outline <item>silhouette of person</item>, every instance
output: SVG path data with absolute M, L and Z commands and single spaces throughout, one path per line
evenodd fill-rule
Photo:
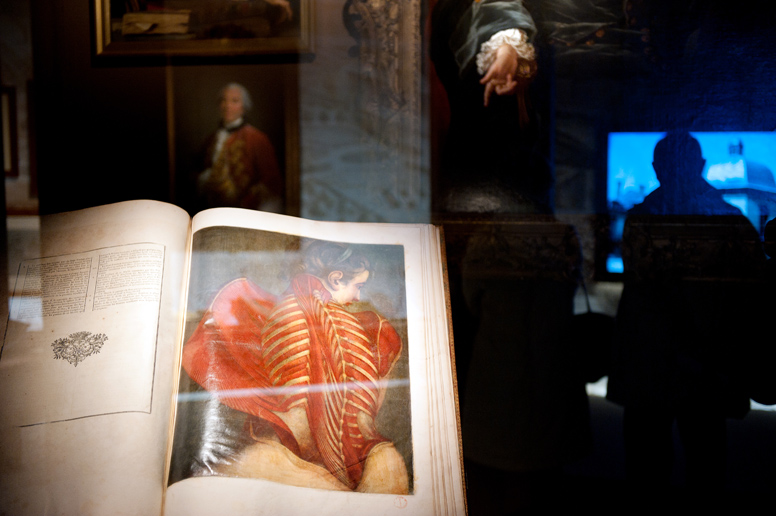
M 724 201 L 720 192 L 711 187 L 701 176 L 705 164 L 698 141 L 686 132 L 669 133 L 655 146 L 653 167 L 661 185 L 628 213 L 623 233 L 624 287 L 618 310 L 612 371 L 609 377 L 607 398 L 624 406 L 623 427 L 627 476 L 634 488 L 658 503 L 670 484 L 674 460 L 672 426 L 676 422 L 686 461 L 686 486 L 697 494 L 711 495 L 721 492 L 725 481 L 726 417 L 743 417 L 749 409 L 749 396 L 743 383 L 743 364 L 754 337 L 756 311 L 751 301 L 765 261 L 757 232 L 741 212 Z
M 738 216 L 742 215 L 739 209 L 724 201 L 721 192 L 710 185 L 702 176 L 705 163 L 698 141 L 685 131 L 668 134 L 655 145 L 653 167 L 660 186 L 647 196 L 642 203 L 635 206 L 629 211 L 629 215 L 693 215 Z

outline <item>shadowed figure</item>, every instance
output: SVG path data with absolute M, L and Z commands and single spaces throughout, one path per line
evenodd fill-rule
M 749 410 L 749 394 L 744 365 L 754 351 L 757 313 L 756 296 L 762 276 L 764 257 L 757 232 L 741 212 L 724 201 L 721 194 L 701 178 L 705 163 L 698 142 L 688 132 L 670 133 L 655 146 L 653 166 L 661 185 L 628 213 L 623 234 L 624 288 L 618 311 L 614 356 L 607 397 L 624 406 L 624 429 L 626 472 L 632 487 L 647 499 L 662 503 L 671 479 L 674 459 L 672 425 L 676 422 L 686 461 L 686 483 L 691 492 L 711 504 L 722 492 L 725 483 L 726 417 L 743 417 Z
M 562 513 L 569 498 L 564 494 L 564 466 L 586 456 L 591 450 L 592 440 L 585 384 L 574 357 L 581 344 L 576 336 L 570 337 L 574 295 L 581 268 L 581 250 L 574 228 L 548 217 L 541 219 L 522 219 L 487 225 L 487 229 L 469 230 L 461 228 L 446 233 L 446 242 L 455 258 L 449 261 L 453 306 L 456 354 L 461 402 L 461 427 L 470 514 L 503 515 L 517 513 Z
M 660 186 L 647 196 L 642 203 L 635 206 L 629 211 L 629 215 L 691 215 L 742 216 L 740 210 L 725 202 L 720 192 L 709 184 L 702 176 L 705 164 L 698 141 L 687 132 L 671 133 L 657 143 L 654 152 L 653 167 Z

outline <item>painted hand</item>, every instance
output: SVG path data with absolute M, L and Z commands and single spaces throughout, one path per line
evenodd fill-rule
M 521 59 L 511 45 L 505 44 L 498 48 L 494 61 L 480 81 L 485 86 L 484 97 L 484 106 L 488 106 L 490 98 L 494 92 L 498 95 L 512 95 L 516 93 L 521 82 L 525 82 L 532 77 L 536 69 L 535 62 Z

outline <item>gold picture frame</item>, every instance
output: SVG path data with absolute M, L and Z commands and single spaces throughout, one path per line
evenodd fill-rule
M 132 56 L 151 57 L 170 56 L 203 57 L 269 55 L 295 55 L 311 53 L 313 49 L 313 0 L 133 0 L 129 1 L 111 0 L 93 0 L 93 32 L 94 54 L 99 57 L 121 57 Z

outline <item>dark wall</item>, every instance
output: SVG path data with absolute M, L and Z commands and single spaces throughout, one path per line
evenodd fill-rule
M 42 214 L 66 211 L 101 204 L 139 198 L 169 200 L 169 183 L 166 118 L 165 66 L 131 66 L 93 62 L 92 53 L 90 3 L 62 0 L 33 0 L 32 11 L 33 48 L 40 208 Z

